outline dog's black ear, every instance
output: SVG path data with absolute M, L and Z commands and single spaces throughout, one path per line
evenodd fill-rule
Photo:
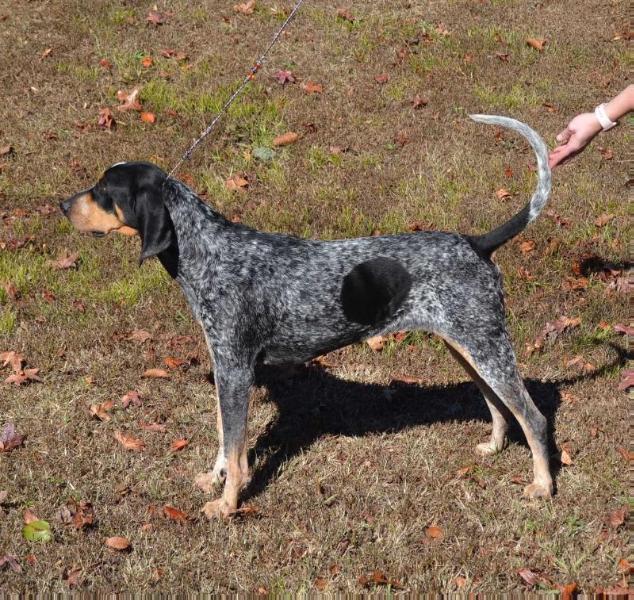
M 156 255 L 170 248 L 175 242 L 175 233 L 172 221 L 162 199 L 154 187 L 139 190 L 135 199 L 135 210 L 139 231 L 142 241 L 142 246 L 140 258 L 141 265 L 146 259 Z

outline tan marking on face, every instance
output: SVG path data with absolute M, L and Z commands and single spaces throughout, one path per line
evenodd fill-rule
M 127 236 L 131 236 L 138 235 L 138 230 L 129 226 L 125 222 L 125 218 L 122 210 L 119 206 L 115 204 L 115 213 L 120 221 L 125 224 L 116 230 L 118 234 L 119 233 Z
M 87 192 L 75 198 L 68 213 L 68 217 L 72 224 L 81 232 L 93 232 L 108 233 L 113 230 L 121 228 L 125 224 L 115 214 L 107 212 L 100 207 L 94 199 L 91 192 Z

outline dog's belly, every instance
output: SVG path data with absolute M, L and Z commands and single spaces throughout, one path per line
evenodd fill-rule
M 364 336 L 360 333 L 356 333 L 341 337 L 325 340 L 316 340 L 312 343 L 304 343 L 300 342 L 293 344 L 286 343 L 282 344 L 272 344 L 264 348 L 259 355 L 259 360 L 268 365 L 273 365 L 306 362 L 314 358 L 358 341 Z

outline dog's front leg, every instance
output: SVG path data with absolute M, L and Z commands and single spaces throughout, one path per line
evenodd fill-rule
M 218 397 L 220 436 L 226 468 L 226 479 L 222 496 L 216 500 L 206 503 L 202 510 L 208 518 L 219 517 L 228 517 L 237 510 L 239 492 L 249 482 L 249 474 L 246 447 L 246 431 L 250 388 L 253 382 L 253 366 L 246 360 L 235 353 L 215 350 L 215 380 Z

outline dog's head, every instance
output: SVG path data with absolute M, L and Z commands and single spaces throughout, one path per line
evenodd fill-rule
M 150 163 L 140 162 L 127 162 L 116 164 L 106 170 L 96 184 L 91 188 L 78 193 L 60 204 L 61 209 L 78 231 L 89 233 L 99 237 L 114 231 L 127 235 L 139 234 L 142 241 L 141 262 L 166 250 L 175 242 L 174 227 L 163 201 L 163 185 L 167 176 L 159 167 Z

